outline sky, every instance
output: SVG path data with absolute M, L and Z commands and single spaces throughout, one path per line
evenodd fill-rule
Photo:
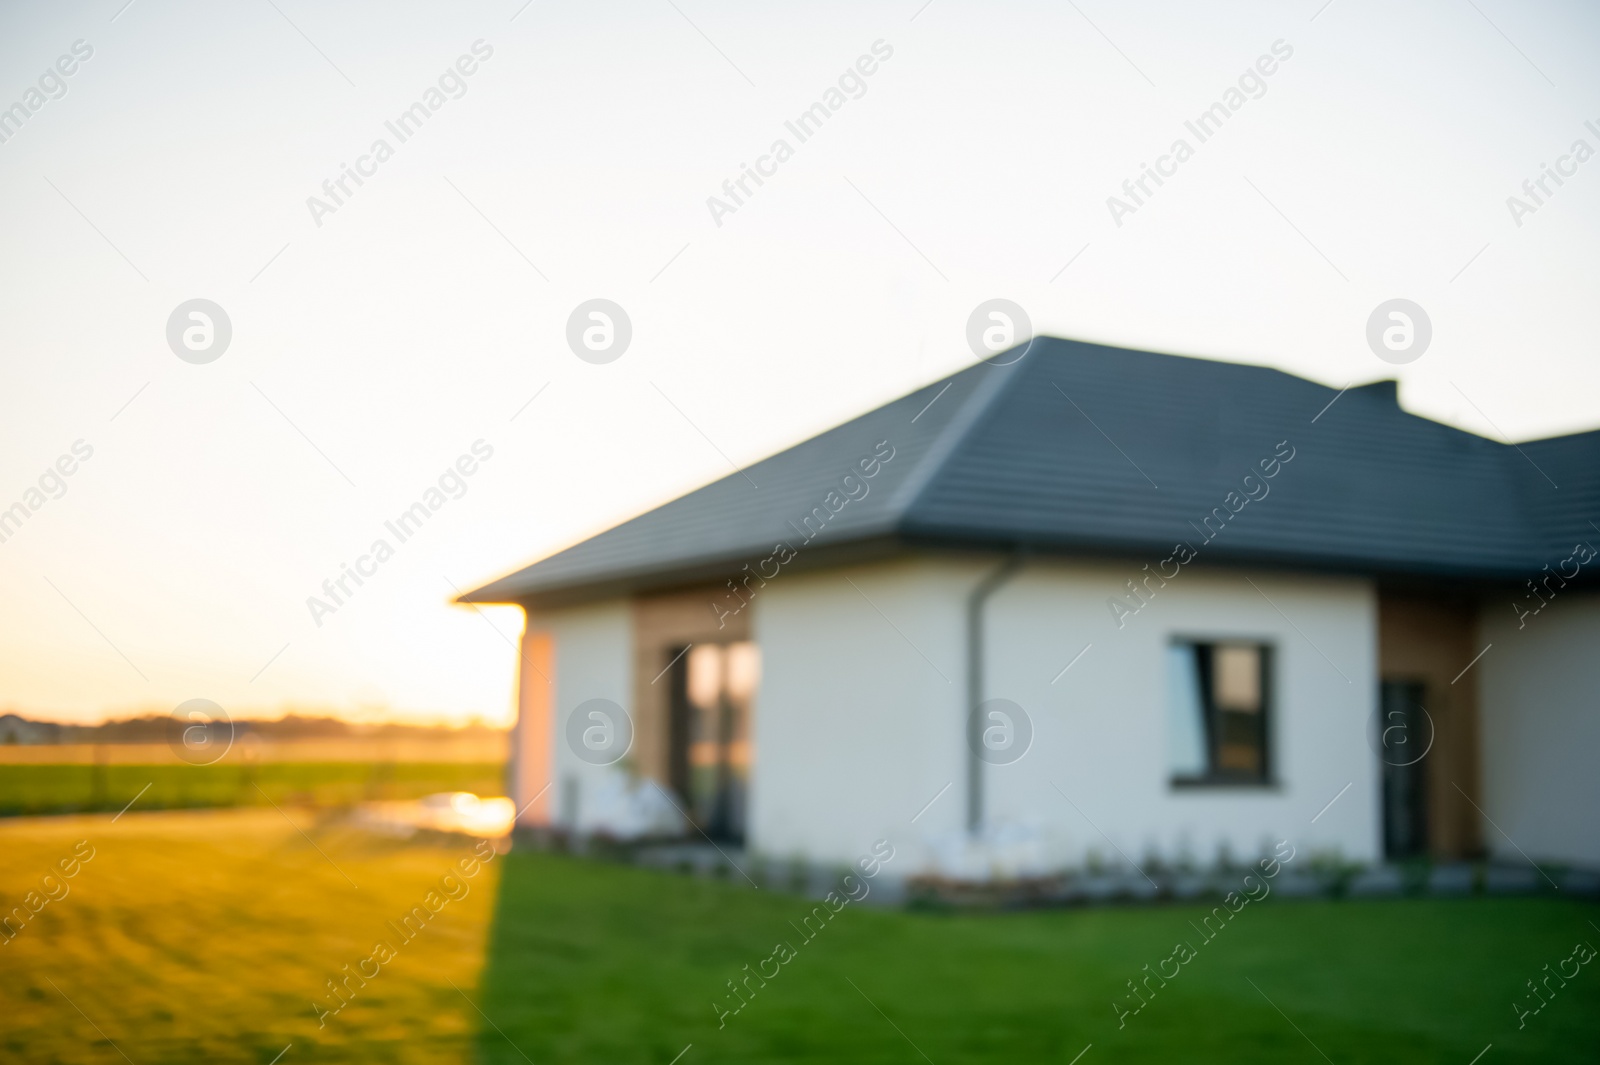
M 0 708 L 83 722 L 210 698 L 237 717 L 303 708 L 416 721 L 511 720 L 519 610 L 452 606 L 452 597 L 973 362 L 967 321 L 986 300 L 1012 300 L 1042 334 L 1278 367 L 1334 387 L 1397 376 L 1406 409 L 1497 438 L 1520 440 L 1600 427 L 1594 321 L 1600 210 L 1600 147 L 1600 9 L 1576 3 L 1475 0 L 1186 4 L 903 2 L 755 5 L 679 0 L 572 5 L 520 0 L 456 4 L 102 1 L 0 7 L 0 106 L 24 105 L 0 131 L 0 507 L 27 511 L 0 545 Z M 1401 366 L 1379 358 L 1366 339 L 1373 310 L 1393 298 L 1413 301 L 1432 324 L 1428 348 Z M 610 362 L 581 358 L 568 341 L 568 318 L 594 298 L 624 309 L 632 339 Z M 335 604 L 324 588 L 382 537 L 394 551 Z M 433 488 L 444 502 L 404 543 L 385 528 Z M 1230 116 L 1202 142 L 1187 126 L 1221 100 Z M 787 126 L 820 101 L 830 116 L 802 140 Z M 193 299 L 214 325 L 183 343 Z M 419 101 L 427 119 L 390 130 Z

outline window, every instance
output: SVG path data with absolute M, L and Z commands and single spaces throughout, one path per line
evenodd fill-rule
M 1269 777 L 1267 738 L 1270 647 L 1255 643 L 1178 641 L 1168 648 L 1168 763 L 1173 783 L 1268 783 Z
M 741 842 L 746 830 L 751 753 L 751 716 L 760 673 L 759 653 L 754 642 L 743 641 L 725 644 L 697 644 L 671 661 L 672 706 L 669 730 L 669 782 L 685 803 L 692 821 L 711 838 Z

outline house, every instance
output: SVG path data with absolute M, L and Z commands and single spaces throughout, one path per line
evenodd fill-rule
M 1354 860 L 1478 857 L 1600 866 L 1599 598 L 1594 591 L 1600 512 L 1600 431 L 1509 445 L 1406 413 L 1390 380 L 1339 391 L 1272 369 L 1042 338 L 1023 349 L 965 369 L 472 592 L 465 602 L 520 604 L 526 611 L 511 787 L 524 820 L 589 832 L 636 832 L 647 793 L 691 832 L 767 854 L 848 863 L 881 837 L 919 868 L 980 877 L 1057 866 L 1250 858 L 1272 839 Z

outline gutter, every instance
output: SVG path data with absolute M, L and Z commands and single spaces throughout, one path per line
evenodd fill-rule
M 984 608 L 989 598 L 1019 571 L 1025 561 L 1025 550 L 1017 547 L 1002 563 L 983 578 L 968 595 L 966 616 L 968 665 L 967 672 L 968 687 L 967 744 L 969 750 L 967 772 L 967 829 L 976 835 L 981 825 L 983 814 L 983 763 L 977 753 L 981 746 L 983 729 L 980 711 L 984 688 L 983 669 L 985 658 Z

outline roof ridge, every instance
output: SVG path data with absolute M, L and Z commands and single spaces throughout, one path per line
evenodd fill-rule
M 969 374 L 980 374 L 983 370 L 999 371 L 979 381 L 965 399 L 960 409 L 945 426 L 905 482 L 898 486 L 886 509 L 897 528 L 956 449 L 972 432 L 981 416 L 989 410 L 1020 374 L 1014 367 L 1022 365 L 1023 359 L 1019 358 L 1015 363 L 1002 365 L 985 362 L 952 376 L 952 381 Z

